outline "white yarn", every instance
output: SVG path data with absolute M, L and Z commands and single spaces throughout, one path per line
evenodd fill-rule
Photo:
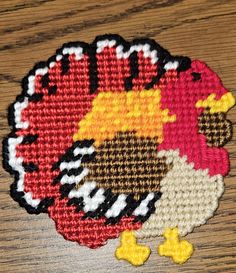
M 65 55 L 68 54 L 70 55 L 75 54 L 75 59 L 77 60 L 81 60 L 83 56 L 83 48 L 81 47 L 71 47 L 67 48 L 68 47 L 64 48 L 62 52 L 64 56 Z
M 145 58 L 149 58 L 151 59 L 151 63 L 154 64 L 158 61 L 157 52 L 156 50 L 150 50 L 150 46 L 147 42 L 147 44 L 139 44 L 131 46 L 129 50 L 125 52 L 124 53 L 124 48 L 122 45 L 118 45 L 116 48 L 116 55 L 118 59 L 122 59 L 122 58 L 126 59 L 134 52 L 138 52 L 143 51 L 143 53 Z M 110 48 L 115 46 L 117 42 L 115 40 L 111 40 L 105 39 L 106 40 L 98 41 L 97 43 L 97 47 L 96 51 L 98 54 L 101 53 L 104 49 L 104 48 L 108 47 Z
M 120 194 L 118 197 L 118 199 L 116 201 L 106 213 L 105 216 L 108 218 L 113 217 L 117 217 L 120 213 L 126 206 L 127 205 L 126 201 L 127 195 L 123 194 Z
M 99 205 L 103 203 L 105 199 L 104 193 L 104 189 L 100 188 L 92 198 L 89 196 L 92 190 L 95 189 L 96 185 L 96 183 L 94 182 L 87 182 L 81 186 L 78 190 L 73 189 L 69 194 L 68 196 L 70 199 L 76 197 L 76 198 L 83 197 L 84 208 L 84 212 L 94 211 L 97 209 Z
M 173 61 L 175 62 L 170 62 L 166 63 L 164 67 L 166 71 L 172 69 L 176 70 L 179 66 L 179 62 L 177 61 Z
M 9 164 L 12 168 L 13 170 L 18 172 L 19 176 L 16 189 L 19 192 L 24 192 L 24 196 L 23 197 L 26 201 L 27 203 L 33 207 L 37 207 L 39 205 L 40 201 L 40 199 L 33 199 L 32 194 L 32 193 L 24 191 L 24 177 L 25 173 L 24 168 L 22 165 L 23 161 L 23 158 L 21 157 L 17 157 L 16 154 L 16 149 L 17 145 L 21 144 L 23 140 L 23 137 L 21 136 L 14 138 L 9 138 L 8 140 L 9 162 Z
M 148 210 L 148 205 L 150 201 L 154 198 L 154 193 L 149 193 L 146 198 L 142 201 L 138 207 L 134 210 L 133 215 L 137 216 L 141 215 L 139 216 L 145 216 L 147 213 L 149 209 Z
M 73 152 L 74 156 L 76 156 L 80 154 L 83 155 L 88 154 L 92 154 L 95 150 L 96 149 L 92 146 L 88 147 L 78 148 L 80 147 L 75 148 Z
M 66 174 L 61 178 L 60 182 L 62 185 L 67 184 L 72 184 L 74 183 L 79 184 L 82 179 L 86 176 L 87 176 L 87 175 L 89 171 L 87 168 L 84 168 L 82 172 L 78 175 L 77 176 L 73 175 L 69 176 Z

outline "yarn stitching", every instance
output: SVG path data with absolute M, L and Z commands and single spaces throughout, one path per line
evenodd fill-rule
M 185 235 L 192 231 L 194 227 L 205 223 L 213 214 L 217 207 L 218 201 L 223 192 L 223 178 L 229 171 L 228 152 L 222 147 L 232 138 L 232 123 L 226 119 L 226 113 L 235 103 L 234 97 L 223 86 L 218 76 L 200 61 L 193 61 L 186 57 L 174 57 L 151 39 L 137 39 L 130 43 L 117 35 L 104 35 L 97 37 L 91 45 L 81 42 L 65 44 L 57 53 L 46 62 L 38 63 L 23 80 L 23 92 L 9 108 L 9 122 L 13 129 L 12 133 L 4 140 L 3 147 L 4 168 L 16 177 L 11 187 L 11 196 L 30 213 L 48 212 L 50 216 L 56 223 L 58 231 L 67 239 L 95 248 L 105 244 L 108 239 L 117 237 L 123 231 L 131 229 L 138 238 L 161 235 L 166 228 L 178 228 L 180 234 Z M 204 212 L 198 201 L 203 195 L 206 202 Z M 198 213 L 202 218 L 195 217 Z M 179 192 L 180 184 L 183 188 Z M 176 213 L 181 217 L 174 217 Z

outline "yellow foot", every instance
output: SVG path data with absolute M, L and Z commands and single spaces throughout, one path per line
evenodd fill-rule
M 137 240 L 133 232 L 131 231 L 124 231 L 121 235 L 121 244 L 116 250 L 115 255 L 118 260 L 122 259 L 127 261 L 133 265 L 138 266 L 143 265 L 150 255 L 151 251 L 149 247 L 144 246 L 140 245 L 137 244 Z
M 167 228 L 164 233 L 164 237 L 166 238 L 166 241 L 158 247 L 158 251 L 159 255 L 171 257 L 175 263 L 182 264 L 186 262 L 191 256 L 193 252 L 193 245 L 191 244 L 186 240 L 179 240 L 178 232 L 178 228 L 174 228 L 174 229 Z

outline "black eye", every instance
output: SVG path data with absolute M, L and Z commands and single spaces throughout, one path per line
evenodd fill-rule
M 201 74 L 197 72 L 193 72 L 191 73 L 193 80 L 193 81 L 197 81 L 201 80 Z

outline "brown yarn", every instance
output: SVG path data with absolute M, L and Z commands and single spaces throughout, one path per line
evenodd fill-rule
M 199 128 L 199 132 L 205 135 L 207 139 L 207 144 L 210 146 L 214 146 L 219 147 L 224 145 L 231 139 L 232 135 L 232 125 L 230 121 L 226 119 L 226 115 L 225 114 L 221 112 L 212 114 L 210 114 L 208 109 L 207 109 L 199 116 L 198 121 Z
M 143 138 L 136 137 L 134 132 L 120 132 L 111 140 L 105 140 L 96 150 L 96 155 L 93 161 L 82 163 L 82 166 L 89 168 L 89 173 L 85 180 L 90 181 L 95 181 L 98 187 L 109 188 L 111 189 L 113 193 L 135 194 L 135 199 L 139 199 L 140 195 L 146 192 L 159 192 L 160 188 L 160 182 L 172 166 L 165 163 L 165 158 L 157 158 L 157 138 Z

